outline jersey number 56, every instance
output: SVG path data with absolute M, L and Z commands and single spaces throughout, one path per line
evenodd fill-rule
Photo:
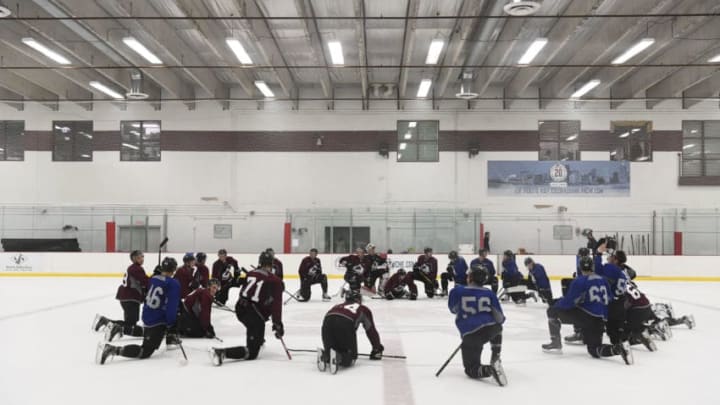
M 489 297 L 462 296 L 461 300 L 461 307 L 463 312 L 473 315 L 478 313 L 485 312 L 492 312 L 491 301 Z

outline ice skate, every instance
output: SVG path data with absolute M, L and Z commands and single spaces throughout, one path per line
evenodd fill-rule
M 214 366 L 221 366 L 224 360 L 225 356 L 225 349 L 215 348 L 211 348 L 209 351 L 211 361 Z
M 105 341 L 110 342 L 117 336 L 123 337 L 123 326 L 110 322 L 109 322 L 105 331 Z
M 328 366 L 328 362 L 326 357 L 322 348 L 317 348 L 317 358 L 316 362 L 318 370 L 322 372 L 326 371 Z
M 621 356 L 626 364 L 628 365 L 632 365 L 634 363 L 634 359 L 630 346 L 628 342 L 624 342 L 616 345 L 618 351 Z
M 495 380 L 498 384 L 498 385 L 502 387 L 507 385 L 507 378 L 505 374 L 503 369 L 502 364 L 499 357 L 491 362 L 490 366 L 492 375 Z
M 98 343 L 95 360 L 97 364 L 102 365 L 107 361 L 107 359 L 112 357 L 118 353 L 118 348 L 109 344 L 107 344 L 100 342 L 102 343 Z
M 330 349 L 329 362 L 329 369 L 330 373 L 335 374 L 336 374 L 339 368 L 339 364 L 341 360 L 341 358 L 340 354 L 335 351 L 334 349 Z
M 97 313 L 92 324 L 92 329 L 96 332 L 97 332 L 101 329 L 106 327 L 110 322 L 111 321 L 107 318 Z
M 550 343 L 542 345 L 542 349 L 544 352 L 553 353 L 562 353 L 562 344 L 559 339 L 553 339 Z
M 564 337 L 564 340 L 566 344 L 575 345 L 580 345 L 584 344 L 582 333 L 576 332 L 572 335 Z

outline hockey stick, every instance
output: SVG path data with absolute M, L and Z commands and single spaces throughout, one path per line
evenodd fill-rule
M 449 363 L 454 357 L 461 348 L 462 346 L 462 342 L 454 351 L 451 355 L 445 362 L 441 367 L 436 373 L 435 375 L 437 378 L 446 367 Z
M 218 309 L 224 310 L 230 312 L 235 313 L 235 311 L 229 307 L 224 304 L 220 303 L 219 301 L 213 300 L 214 303 L 219 307 Z
M 212 338 L 214 339 L 220 342 L 220 343 L 224 343 L 224 341 L 220 338 L 216 336 Z
M 291 293 L 290 293 L 286 290 L 282 291 L 290 296 L 289 297 L 286 301 L 284 301 L 283 305 L 287 305 L 290 300 L 293 299 L 294 299 L 299 302 L 302 302 L 297 296 Z M 299 289 L 298 291 L 297 295 L 299 293 Z
M 165 237 L 161 242 L 159 246 L 158 257 L 158 262 L 157 267 L 159 267 L 161 262 L 161 256 L 162 248 L 165 247 L 168 241 L 168 237 Z
M 278 337 L 286 353 L 289 360 L 292 360 L 292 356 L 291 356 L 290 352 L 286 346 L 282 337 Z
M 178 345 L 180 348 L 184 359 L 180 359 L 181 365 L 187 365 L 188 361 L 188 359 L 185 351 L 181 341 L 178 338 Z
M 347 285 L 349 284 L 345 281 L 340 288 L 336 293 L 332 295 L 333 298 L 337 297 L 344 289 L 345 285 Z
M 291 352 L 302 352 L 313 353 L 317 353 L 317 350 L 301 349 L 287 349 Z M 404 359 L 408 358 L 406 356 L 396 355 L 387 355 L 383 354 L 383 358 Z M 364 353 L 358 353 L 358 355 L 363 356 L 370 356 L 370 354 Z

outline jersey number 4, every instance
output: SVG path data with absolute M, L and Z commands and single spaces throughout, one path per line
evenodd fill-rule
M 490 298 L 488 297 L 463 296 L 461 299 L 461 303 L 462 311 L 469 314 L 475 314 L 483 312 L 492 312 L 492 306 Z
M 246 286 L 243 290 L 241 294 L 243 297 L 248 298 L 248 293 L 252 294 L 250 300 L 254 302 L 259 302 L 259 298 L 260 292 L 265 280 L 257 281 L 256 277 L 248 277 Z

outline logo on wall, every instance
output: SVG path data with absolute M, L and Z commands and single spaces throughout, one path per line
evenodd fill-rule
M 552 181 L 550 184 L 551 187 L 567 187 L 567 182 L 568 172 L 566 166 L 560 163 L 556 163 L 551 167 L 550 172 L 550 177 Z
M 7 261 L 3 269 L 4 271 L 11 272 L 28 272 L 32 271 L 32 266 L 30 262 L 30 258 L 22 253 L 7 256 Z

